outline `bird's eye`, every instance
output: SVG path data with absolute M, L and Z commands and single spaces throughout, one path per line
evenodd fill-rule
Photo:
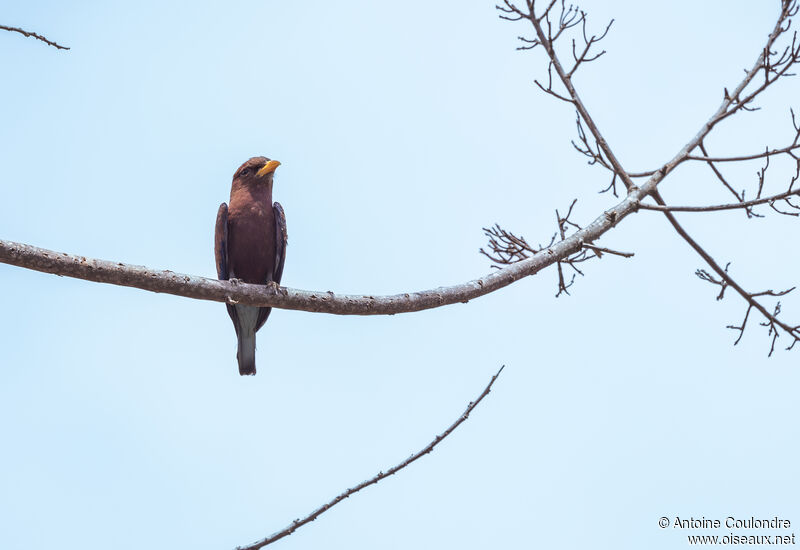
M 245 168 L 240 172 L 240 176 L 245 176 L 249 175 L 250 171 L 250 168 Z

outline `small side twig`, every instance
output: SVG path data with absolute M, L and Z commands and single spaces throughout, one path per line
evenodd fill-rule
M 640 203 L 640 209 L 647 210 L 665 212 L 708 212 L 729 210 L 743 208 L 748 208 L 756 205 L 768 203 L 773 204 L 775 201 L 784 200 L 792 196 L 800 196 L 800 189 L 789 191 L 775 195 L 758 199 L 742 202 L 719 205 L 701 206 L 665 206 Z M 786 215 L 798 216 L 798 213 L 786 212 Z M 788 203 L 790 207 L 797 208 L 794 204 Z
M 23 29 L 15 27 L 0 25 L 0 30 L 5 30 L 11 32 L 16 32 L 21 34 L 27 37 L 31 37 L 41 41 L 49 45 L 58 49 L 65 50 L 69 50 L 70 48 L 61 45 L 55 42 L 50 40 L 45 37 L 34 32 L 27 31 Z
M 746 155 L 726 157 L 714 157 L 691 155 L 686 157 L 686 161 L 717 162 L 738 162 L 759 159 L 782 154 L 787 154 L 800 148 L 800 144 L 795 143 L 791 145 L 780 149 L 767 149 L 761 153 Z
M 563 293 L 568 295 L 570 294 L 568 290 L 571 287 L 575 280 L 576 274 L 573 272 L 570 282 L 566 283 L 562 267 L 562 262 L 557 262 L 558 284 L 558 293 L 554 296 L 558 297 Z M 575 199 L 570 206 L 569 210 L 565 218 L 562 219 L 557 209 L 556 210 L 557 224 L 562 242 L 566 238 L 565 229 L 565 225 L 571 213 L 577 199 Z M 576 268 L 574 268 L 578 273 L 583 274 Z
M 500 269 L 503 266 L 510 265 L 526 259 L 551 246 L 555 243 L 556 234 L 552 236 L 549 244 L 545 247 L 540 246 L 536 248 L 529 244 L 522 235 L 518 236 L 502 228 L 498 223 L 493 226 L 488 228 L 482 228 L 485 234 L 489 239 L 489 243 L 490 253 L 482 248 L 478 251 L 493 262 L 492 268 Z
M 449 427 L 420 451 L 412 455 L 407 459 L 384 472 L 380 472 L 373 477 L 343 492 L 327 503 L 318 508 L 302 519 L 296 519 L 287 527 L 265 538 L 248 545 L 236 547 L 236 550 L 257 550 L 275 542 L 293 533 L 299 528 L 311 522 L 334 506 L 357 492 L 386 478 L 396 473 L 430 452 L 443 440 L 448 436 L 461 424 L 466 421 L 470 414 L 475 408 L 490 392 L 493 385 L 506 365 L 503 365 L 491 379 L 486 387 L 474 402 L 470 402 L 463 414 Z
M 704 269 L 697 269 L 694 274 L 702 280 L 720 287 L 720 291 L 716 298 L 717 301 L 723 300 L 725 291 L 728 287 L 728 281 L 724 278 L 717 279 L 706 270 Z M 723 270 L 727 274 L 730 266 L 730 262 L 728 262 Z
M 557 222 L 557 231 L 552 237 L 546 248 L 541 245 L 536 248 L 529 244 L 524 238 L 504 229 L 498 223 L 489 228 L 483 228 L 484 232 L 489 239 L 488 245 L 489 251 L 482 248 L 478 251 L 493 262 L 492 267 L 497 268 L 514 264 L 541 253 L 551 247 L 560 236 L 560 243 L 572 237 L 577 233 L 567 233 L 571 230 L 578 232 L 584 230 L 581 226 L 570 219 L 577 201 L 575 198 L 570 205 L 566 215 L 562 217 L 559 210 L 555 211 Z M 603 252 L 623 257 L 632 257 L 633 253 L 622 252 L 607 248 L 601 247 L 591 244 L 594 239 L 581 241 L 578 247 L 574 252 L 555 262 L 557 266 L 558 284 L 558 291 L 556 297 L 566 294 L 570 294 L 568 289 L 574 284 L 577 275 L 585 275 L 577 264 L 596 258 L 602 257 Z M 572 276 L 568 277 L 564 272 L 564 266 L 569 266 L 573 271 Z
M 587 243 L 583 243 L 583 247 L 591 250 L 595 252 L 598 258 L 601 257 L 601 254 L 604 253 L 621 256 L 626 258 L 630 258 L 634 256 L 634 253 L 630 253 L 618 251 L 611 249 L 603 247 L 598 247 Z

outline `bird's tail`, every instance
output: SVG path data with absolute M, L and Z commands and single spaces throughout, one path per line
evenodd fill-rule
M 256 375 L 256 370 L 255 361 L 256 341 L 255 332 L 242 329 L 238 335 L 238 346 L 237 357 L 240 375 Z

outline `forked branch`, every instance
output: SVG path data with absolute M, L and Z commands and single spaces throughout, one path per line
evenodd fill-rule
M 786 350 L 792 349 L 800 338 L 800 326 L 792 326 L 777 318 L 780 311 L 780 302 L 771 313 L 762 303 L 755 299 L 760 296 L 783 296 L 794 290 L 794 287 L 777 293 L 770 290 L 757 293 L 749 293 L 728 274 L 728 266 L 723 269 L 708 252 L 703 249 L 683 228 L 672 213 L 668 211 L 663 211 L 665 216 L 676 231 L 703 259 L 720 278 L 716 280 L 706 272 L 699 270 L 697 275 L 702 279 L 720 286 L 721 290 L 716 299 L 722 299 L 725 289 L 729 287 L 734 289 L 747 302 L 748 306 L 744 321 L 740 327 L 727 327 L 740 329 L 740 334 L 735 343 L 740 342 L 751 309 L 757 309 L 765 318 L 764 326 L 769 326 L 769 333 L 772 338 L 769 354 L 771 356 L 774 350 L 776 340 L 779 336 L 780 329 L 792 340 Z M 652 195 L 660 205 L 664 206 L 665 202 L 657 191 Z
M 755 307 L 764 316 L 772 338 L 771 354 L 780 329 L 792 338 L 791 349 L 800 336 L 798 328 L 779 321 L 780 303 L 771 312 L 754 298 L 766 293 L 748 293 L 722 269 L 678 223 L 670 210 L 707 211 L 743 208 L 749 216 L 753 215 L 752 206 L 766 203 L 781 214 L 796 215 L 796 212 L 778 210 L 774 204 L 783 200 L 793 211 L 798 209 L 790 200 L 796 193 L 792 187 L 800 174 L 800 160 L 795 153 L 800 139 L 800 130 L 792 112 L 792 120 L 795 130 L 795 138 L 789 146 L 774 150 L 767 149 L 761 154 L 727 158 L 710 156 L 702 143 L 716 125 L 737 112 L 754 110 L 753 101 L 769 86 L 783 77 L 792 75 L 791 70 L 800 59 L 800 42 L 794 34 L 790 44 L 780 49 L 775 48 L 777 40 L 789 30 L 792 18 L 798 13 L 797 0 L 781 0 L 781 11 L 764 47 L 755 63 L 742 80 L 732 91 L 725 89 L 722 104 L 697 133 L 675 156 L 658 170 L 633 174 L 624 169 L 586 109 L 572 81 L 576 67 L 566 71 L 556 52 L 554 44 L 564 31 L 579 23 L 585 26 L 586 14 L 561 0 L 559 17 L 554 16 L 557 0 L 550 1 L 540 15 L 535 12 L 536 0 L 527 0 L 525 9 L 519 8 L 510 0 L 504 0 L 504 5 L 498 7 L 504 18 L 516 21 L 527 20 L 533 27 L 536 37 L 531 39 L 522 38 L 526 49 L 533 49 L 541 45 L 548 55 L 548 87 L 538 86 L 547 92 L 574 105 L 578 113 L 577 129 L 580 143 L 572 142 L 576 149 L 589 159 L 590 164 L 599 165 L 613 172 L 612 182 L 604 191 L 612 190 L 616 196 L 615 180 L 620 179 L 628 191 L 628 198 L 636 201 L 644 208 L 661 211 L 681 237 L 694 248 L 720 278 L 722 293 L 730 285 L 749 303 L 748 312 Z M 670 207 L 664 203 L 657 191 L 658 184 L 680 164 L 689 160 L 705 161 L 729 190 L 736 196 L 740 204 L 706 207 Z M 767 164 L 758 172 L 759 183 L 755 201 L 747 201 L 731 187 L 715 165 L 719 162 L 752 160 L 764 158 Z M 768 197 L 762 197 L 769 158 L 779 154 L 785 154 L 795 159 L 797 176 L 793 177 L 786 192 Z M 556 73 L 567 92 L 562 94 L 553 90 L 552 69 Z M 652 195 L 658 203 L 657 207 L 644 206 L 640 200 Z M 639 188 L 632 181 L 632 177 L 648 177 Z M 596 42 L 595 37 L 587 39 L 584 30 L 584 41 L 589 47 Z M 703 157 L 691 154 L 698 146 L 703 153 Z M 573 58 L 578 62 L 581 58 L 573 47 Z M 594 142 L 590 141 L 583 129 L 584 123 Z M 560 287 L 564 281 L 559 270 Z

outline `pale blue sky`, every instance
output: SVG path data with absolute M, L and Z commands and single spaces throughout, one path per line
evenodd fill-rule
M 716 290 L 692 275 L 703 263 L 655 212 L 630 216 L 599 244 L 637 253 L 630 261 L 610 256 L 587 264 L 570 297 L 555 299 L 556 274 L 553 268 L 472 303 L 394 317 L 358 318 L 276 310 L 258 336 L 257 377 L 238 377 L 233 328 L 223 305 L 68 279 L 0 265 L 0 435 L 0 548 L 57 547 L 64 549 L 228 549 L 276 531 L 354 484 L 408 457 L 453 421 L 503 363 L 508 366 L 492 392 L 463 426 L 430 455 L 393 478 L 360 493 L 276 546 L 282 548 L 681 548 L 685 533 L 657 528 L 659 516 L 781 516 L 798 525 L 798 351 L 767 357 L 769 342 L 756 317 L 738 347 L 726 325 L 739 323 L 746 308 L 734 294 L 716 303 Z M 488 272 L 481 227 L 495 222 L 544 244 L 556 229 L 554 212 L 579 197 L 573 220 L 586 224 L 616 200 L 596 192 L 607 184 L 606 175 L 573 152 L 574 112 L 536 90 L 531 80 L 544 74 L 543 52 L 515 52 L 524 25 L 498 21 L 492 2 L 175 2 L 29 2 L 3 6 L 0 22 L 36 31 L 73 48 L 66 53 L 12 33 L 1 33 L 0 238 L 100 258 L 213 277 L 213 230 L 216 208 L 228 197 L 231 174 L 243 160 L 261 154 L 280 160 L 274 194 L 286 210 L 290 240 L 283 284 L 296 288 L 358 293 L 394 293 L 462 282 Z M 575 83 L 624 165 L 631 170 L 655 169 L 694 134 L 755 58 L 775 18 L 778 2 L 721 1 L 657 3 L 585 1 L 595 29 L 616 18 L 603 58 L 578 75 Z M 798 284 L 797 221 L 772 216 L 750 221 L 737 212 L 681 217 L 688 229 L 751 290 Z M 747 153 L 791 140 L 788 107 L 798 96 L 798 80 L 787 80 L 763 97 L 767 109 L 724 123 L 707 143 L 715 154 Z M 698 204 L 729 201 L 703 167 L 684 167 L 663 185 L 667 200 Z M 757 163 L 728 172 L 752 196 Z M 800 323 L 800 302 L 784 299 L 785 319 Z M 777 166 L 769 190 L 783 191 L 785 167 Z

